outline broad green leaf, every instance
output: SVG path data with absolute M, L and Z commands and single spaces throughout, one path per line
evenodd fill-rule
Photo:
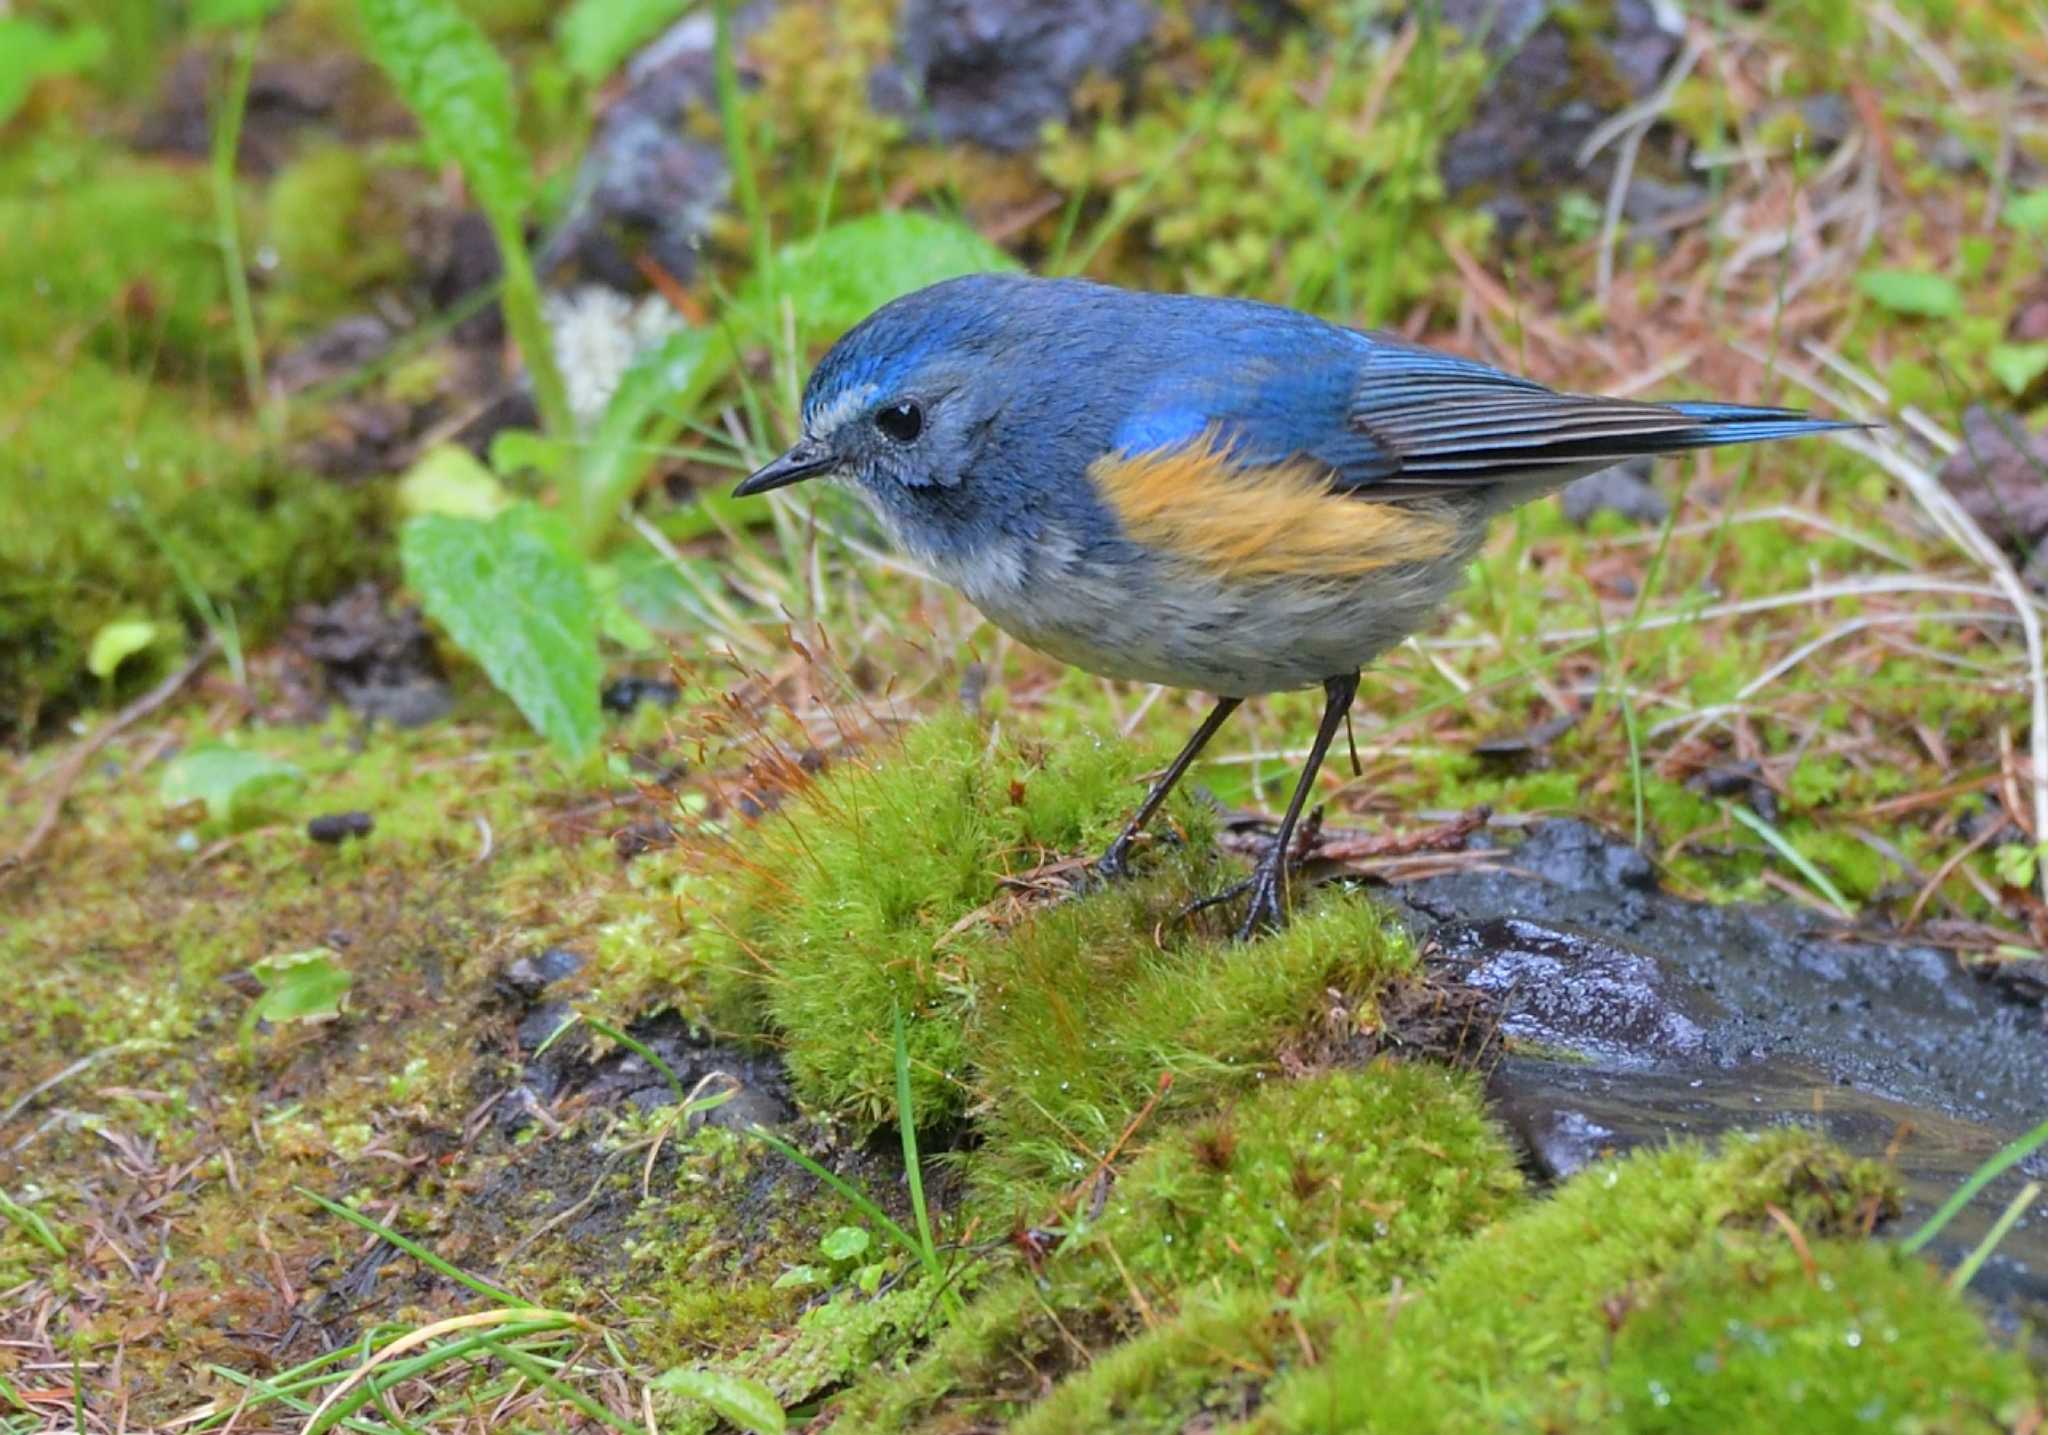
M 607 563 L 592 563 L 585 569 L 598 607 L 600 633 L 608 640 L 632 652 L 645 653 L 656 650 L 660 643 L 624 601 L 621 573 L 615 566 Z
M 237 28 L 249 25 L 260 25 L 282 6 L 285 0 L 195 0 L 190 16 L 195 25 L 204 28 Z
M 531 469 L 552 481 L 558 479 L 570 469 L 576 450 L 572 443 L 525 429 L 506 429 L 493 436 L 488 453 L 490 468 L 500 475 L 509 475 Z
M 357 0 L 369 51 L 420 123 L 431 152 L 459 166 L 480 204 L 502 223 L 514 220 L 529 204 L 534 184 L 530 160 L 517 138 L 511 74 L 479 27 L 451 0 Z
M 204 801 L 211 820 L 241 827 L 266 812 L 280 789 L 303 781 L 303 772 L 294 764 L 257 752 L 211 743 L 192 748 L 177 757 L 167 766 L 159 782 L 159 797 L 168 806 L 181 806 L 192 801 Z
M 487 521 L 430 514 L 408 519 L 401 532 L 400 554 L 407 583 L 420 595 L 427 612 L 519 708 L 531 725 L 564 754 L 578 761 L 593 750 L 601 733 L 595 603 L 582 565 L 560 518 L 522 501 Z
M 2012 395 L 2017 396 L 2026 391 L 2048 368 L 2048 343 L 2000 344 L 1992 349 L 1987 360 L 1990 371 Z
M 1920 317 L 1952 317 L 1961 313 L 1963 306 L 1962 294 L 1954 282 L 1943 276 L 1930 273 L 1894 270 L 1880 270 L 1863 273 L 1857 279 L 1863 293 L 1883 307 L 1896 313 Z
M 595 83 L 604 80 L 622 60 L 661 32 L 672 21 L 692 7 L 696 0 L 575 0 L 557 22 L 556 34 L 563 58 L 571 72 L 587 82 Z
M 108 623 L 96 632 L 89 647 L 87 662 L 88 671 L 102 680 L 110 679 L 126 659 L 148 648 L 158 638 L 159 626 L 147 619 L 129 618 Z
M 260 1018 L 272 1022 L 324 1020 L 339 1014 L 340 1006 L 352 986 L 352 973 L 340 964 L 336 953 L 324 946 L 288 953 L 275 954 L 257 961 L 250 970 L 266 989 L 255 1005 Z
M 2010 199 L 2003 208 L 2002 215 L 2004 222 L 2016 229 L 2033 234 L 2048 234 L 2048 187 Z
M 269 956 L 252 965 L 251 972 L 265 989 L 244 1014 L 237 1034 L 245 1059 L 252 1056 L 254 1031 L 259 1021 L 267 1021 L 274 1026 L 296 1021 L 321 1021 L 336 1017 L 352 985 L 352 974 L 340 964 L 330 948 L 320 947 Z
M 792 1267 L 785 1271 L 772 1282 L 771 1289 L 783 1289 L 821 1285 L 825 1283 L 825 1275 L 816 1267 L 807 1264 Z
M 2048 851 L 2048 843 L 2035 848 L 2022 843 L 2001 844 L 1994 851 L 1993 863 L 1994 870 L 2001 881 L 2012 887 L 2024 889 L 2032 886 L 2043 854 Z
M 611 523 L 617 509 L 636 491 L 662 447 L 671 442 L 694 401 L 727 370 L 729 346 L 712 344 L 708 330 L 674 332 L 628 367 L 583 452 L 575 475 L 583 537 L 590 543 Z
M 34 83 L 47 76 L 74 73 L 96 64 L 107 51 L 106 33 L 97 26 L 81 26 L 59 31 L 29 19 L 0 15 L 0 125 L 6 124 L 26 100 Z
M 865 1229 L 853 1226 L 841 1226 L 828 1233 L 820 1242 L 820 1250 L 829 1259 L 836 1262 L 851 1261 L 867 1251 L 871 1243 L 871 1236 Z
M 408 515 L 435 514 L 482 519 L 492 518 L 508 506 L 510 499 L 499 480 L 467 450 L 449 443 L 433 448 L 414 462 L 397 484 L 397 498 L 401 511 Z
M 941 280 L 979 272 L 1017 269 L 1014 259 L 973 230 L 955 222 L 912 210 L 873 214 L 845 222 L 781 250 L 767 274 L 753 274 L 735 295 L 735 308 L 751 326 L 772 332 L 779 327 L 781 303 L 788 301 L 800 325 L 813 332 L 836 335 L 888 301 Z
M 650 1381 L 653 1388 L 700 1401 L 729 1423 L 757 1435 L 783 1435 L 788 1425 L 785 1413 L 770 1389 L 758 1382 L 728 1372 L 677 1367 Z

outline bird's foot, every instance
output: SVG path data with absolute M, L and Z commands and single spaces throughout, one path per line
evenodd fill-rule
M 1184 920 L 1200 912 L 1231 903 L 1249 892 L 1250 900 L 1235 935 L 1237 942 L 1249 942 L 1263 932 L 1277 930 L 1285 923 L 1284 884 L 1277 863 L 1263 859 L 1253 874 L 1217 892 L 1194 901 L 1180 911 L 1179 919 Z

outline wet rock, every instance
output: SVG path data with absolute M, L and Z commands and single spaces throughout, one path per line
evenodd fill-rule
M 755 1087 L 741 1085 L 732 1089 L 731 1095 L 717 1106 L 692 1115 L 688 1121 L 692 1128 L 707 1125 L 743 1132 L 758 1126 L 770 1127 L 783 1124 L 793 1119 L 796 1110 L 787 1100 Z
M 580 164 L 564 219 L 537 256 L 543 273 L 566 268 L 576 277 L 631 294 L 647 288 L 643 259 L 678 281 L 688 281 L 696 272 L 698 243 L 730 192 L 730 176 L 720 144 L 690 137 L 686 113 L 712 106 L 715 94 L 714 19 L 707 11 L 678 20 L 633 58 L 625 69 L 623 88 L 602 113 L 588 153 Z M 742 39 L 765 19 L 771 7 L 759 4 L 743 7 L 733 20 L 736 33 Z
M 1151 32 L 1156 14 L 1143 0 L 907 0 L 900 19 L 898 61 L 872 76 L 871 101 L 879 111 L 907 116 L 919 136 L 947 143 L 969 141 L 1002 152 L 1032 149 L 1045 123 L 1066 118 L 1075 85 L 1089 72 L 1117 73 Z
M 620 858 L 629 860 L 651 851 L 663 849 L 674 845 L 678 837 L 675 827 L 663 818 L 648 818 L 632 822 L 616 830 L 611 836 L 614 849 Z
M 309 839 L 315 842 L 330 845 L 337 845 L 351 838 L 366 838 L 374 828 L 374 819 L 370 813 L 361 810 L 315 816 L 308 821 L 306 830 Z
M 1493 1070 L 1489 1091 L 1541 1174 L 1561 1177 L 1612 1148 L 1791 1121 L 1816 1124 L 1855 1154 L 1895 1161 L 1908 1183 L 1908 1230 L 1986 1157 L 2037 1122 L 2048 1081 L 2048 1030 L 2021 988 L 1976 977 L 1942 952 L 1901 939 L 1858 942 L 1815 933 L 1805 915 L 1776 908 L 1701 905 L 1663 893 L 1642 854 L 1580 822 L 1541 823 L 1491 871 L 1465 870 L 1402 885 L 1390 898 L 1413 932 L 1443 954 L 1431 962 L 1435 981 L 1463 980 L 1501 999 L 1512 1055 Z M 1996 1272 L 1972 1287 L 1999 1302 L 2005 1318 L 2048 1305 L 2048 1223 L 2036 1221 L 2002 1245 Z M 2008 1175 L 1945 1234 L 1939 1253 L 1952 1261 L 1972 1247 L 2022 1178 Z M 2048 1152 L 2028 1168 L 2048 1175 Z
M 1525 766 L 1544 753 L 1560 737 L 1573 728 L 1582 720 L 1583 713 L 1567 712 L 1535 724 L 1519 732 L 1488 738 L 1475 743 L 1472 748 L 1473 755 L 1510 767 Z
M 330 603 L 306 605 L 297 612 L 288 642 L 322 666 L 330 692 L 353 712 L 370 719 L 386 719 L 402 727 L 418 726 L 446 715 L 453 700 L 441 677 L 430 639 L 417 609 L 388 610 L 375 584 L 366 582 Z
M 601 691 L 601 704 L 607 711 L 625 715 L 643 703 L 663 708 L 673 707 L 681 695 L 677 684 L 664 678 L 633 675 L 626 675 L 612 680 Z
M 563 947 L 550 947 L 536 954 L 521 956 L 508 963 L 500 974 L 499 981 L 516 994 L 530 1001 L 538 999 L 545 987 L 574 975 L 582 969 L 585 960 L 578 954 Z
M 502 277 L 504 266 L 488 221 L 479 209 L 455 212 L 430 211 L 416 236 L 414 258 L 418 269 L 426 275 L 429 295 L 436 309 L 444 312 L 464 304 L 480 292 L 495 287 Z M 480 348 L 494 348 L 503 342 L 505 330 L 500 306 L 494 300 L 457 323 L 450 332 L 457 343 Z
M 1651 481 L 1652 463 L 1648 459 L 1636 460 L 1583 477 L 1568 485 L 1558 497 L 1566 519 L 1583 528 L 1597 512 L 1614 512 L 1633 524 L 1652 526 L 1663 523 L 1670 513 L 1669 502 Z
M 1505 915 L 1476 922 L 1448 922 L 1435 929 L 1434 941 L 1469 986 L 1495 995 L 1501 1001 L 1501 1028 L 1507 1037 L 1618 1066 L 1640 1068 L 1710 1059 L 1707 1029 L 1725 1014 L 1710 995 L 1686 982 L 1655 955 L 1606 934 Z
M 1678 51 L 1682 31 L 1667 29 L 1658 7 L 1647 0 L 1616 0 L 1604 35 L 1575 38 L 1556 17 L 1550 0 L 1441 0 L 1440 19 L 1498 61 L 1499 68 L 1469 123 L 1443 147 L 1440 169 L 1447 189 L 1454 194 L 1485 188 L 1488 206 L 1506 229 L 1546 212 L 1538 196 L 1561 187 L 1604 189 L 1612 172 L 1612 146 L 1585 169 L 1578 164 L 1578 151 L 1599 124 L 1625 104 L 1652 91 Z
M 2048 534 L 2048 434 L 2031 433 L 2020 417 L 1977 404 L 1964 414 L 1962 448 L 1942 467 L 1939 476 L 1945 487 L 1993 540 L 2021 559 L 2034 559 Z
M 1766 821 L 1776 823 L 1779 810 L 1776 792 L 1763 779 L 1761 765 L 1751 760 L 1716 765 L 1702 770 L 1687 781 L 1688 789 L 1718 798 L 1739 798 Z
M 516 1030 L 516 1037 L 521 1051 L 530 1055 L 534 1053 L 567 1022 L 575 1017 L 574 1009 L 566 1001 L 551 1001 L 535 1007 L 521 1020 Z M 558 1050 L 566 1052 L 570 1050 L 559 1042 L 545 1055 L 552 1055 Z M 533 1068 L 529 1067 L 529 1084 L 532 1084 Z
M 629 1033 L 668 1066 L 686 1095 L 707 1096 L 732 1088 L 741 1093 L 703 1117 L 719 1125 L 779 1124 L 792 1118 L 796 1108 L 780 1065 L 771 1057 L 717 1041 L 670 1013 L 634 1024 Z M 586 1029 L 573 1030 L 525 1068 L 519 1087 L 546 1105 L 572 1100 L 581 1109 L 631 1105 L 645 1110 L 673 1104 L 677 1093 L 669 1078 L 638 1052 L 618 1046 L 597 1057 Z M 565 1001 L 539 1005 L 521 1021 L 516 1032 L 521 1050 L 531 1055 L 573 1012 Z M 515 1128 L 535 1118 L 520 1102 L 501 1102 L 500 1124 Z
M 1830 92 L 1808 96 L 1799 101 L 1797 108 L 1804 123 L 1810 146 L 1818 152 L 1826 152 L 1840 145 L 1855 131 L 1858 122 L 1853 107 L 1847 97 L 1839 93 Z

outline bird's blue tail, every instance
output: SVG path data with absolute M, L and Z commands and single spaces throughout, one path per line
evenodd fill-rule
M 1657 437 L 1664 441 L 1657 446 L 1670 451 L 1801 437 L 1834 431 L 1861 429 L 1869 426 L 1851 421 L 1812 418 L 1795 410 L 1710 402 L 1669 402 L 1662 406 L 1699 421 L 1697 428 L 1679 429 Z

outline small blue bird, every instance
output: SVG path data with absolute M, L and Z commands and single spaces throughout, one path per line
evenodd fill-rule
M 1272 847 L 1255 869 L 1240 940 L 1281 922 L 1292 834 L 1366 663 L 1422 626 L 1453 589 L 1494 515 L 1625 459 L 1857 427 L 1774 408 L 1696 402 L 1650 403 L 1565 394 L 1481 364 L 1255 302 L 1137 292 L 1087 282 L 983 274 L 941 282 L 885 305 L 844 336 L 813 371 L 804 394 L 800 441 L 737 486 L 742 497 L 830 474 L 852 481 L 900 548 L 1022 642 L 1097 674 L 1210 692 L 1219 700 L 1096 866 L 1103 877 L 1121 876 L 1138 832 L 1244 697 L 1321 684 L 1327 706 Z

